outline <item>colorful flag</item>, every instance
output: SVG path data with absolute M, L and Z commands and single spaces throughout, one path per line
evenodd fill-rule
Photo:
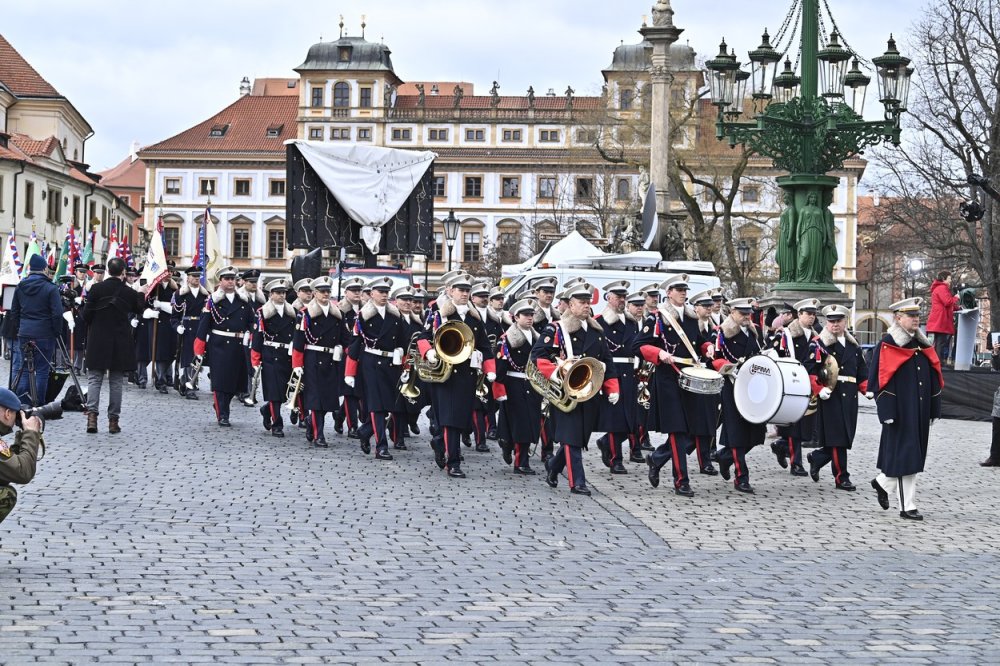
M 26 254 L 21 268 L 22 276 L 27 271 L 31 257 L 34 255 L 44 256 L 39 246 L 36 233 L 32 231 L 30 236 L 28 245 L 26 250 Z
M 0 263 L 0 285 L 15 285 L 19 282 L 22 265 L 16 245 L 15 236 L 11 230 L 4 252 L 2 263 Z
M 109 243 L 107 253 L 107 260 L 119 256 L 119 244 L 117 232 L 117 223 L 113 223 L 110 228 Z
M 135 264 L 130 242 L 126 239 L 125 239 L 122 246 L 123 248 L 122 258 L 125 260 L 127 268 L 131 269 L 135 269 Z
M 157 225 L 150 243 L 140 280 L 145 279 L 147 300 L 155 294 L 155 290 L 158 285 L 169 278 L 170 271 L 165 258 L 160 225 Z
M 93 250 L 96 231 L 92 231 L 88 236 L 82 251 L 80 259 L 81 263 L 91 266 L 95 263 Z
M 70 226 L 67 243 L 69 247 L 68 265 L 72 271 L 76 264 L 80 262 L 80 247 L 75 234 L 75 227 Z
M 67 274 L 67 268 L 68 268 L 71 244 L 70 235 L 68 234 L 62 246 L 53 278 L 53 282 L 58 283 L 60 278 Z

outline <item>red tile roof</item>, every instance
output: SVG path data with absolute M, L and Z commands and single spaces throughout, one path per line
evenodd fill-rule
M 0 80 L 16 97 L 62 97 L 51 84 L 44 79 L 2 35 L 0 35 Z
M 105 171 L 99 173 L 102 185 L 111 188 L 145 188 L 145 166 L 142 160 L 133 160 L 130 154 L 117 165 Z
M 567 98 L 563 96 L 552 96 L 543 95 L 535 97 L 534 108 L 538 110 L 567 110 Z M 527 111 L 530 107 L 527 96 L 500 96 L 497 108 L 503 110 L 517 109 Z M 492 96 L 463 96 L 460 101 L 460 109 L 490 109 L 492 104 Z M 453 108 L 454 98 L 450 93 L 436 96 L 425 95 L 425 108 L 432 109 Z M 573 97 L 572 107 L 576 110 L 599 110 L 604 102 L 601 97 L 581 97 Z M 396 102 L 396 108 L 418 108 L 419 95 L 398 95 Z
M 205 121 L 172 137 L 142 149 L 141 154 L 185 152 L 242 153 L 275 153 L 283 156 L 285 151 L 284 141 L 296 138 L 297 130 L 296 124 L 299 101 L 297 96 L 266 96 L 246 95 Z M 267 129 L 273 126 L 283 126 L 277 137 L 267 137 Z M 209 136 L 214 127 L 227 127 L 222 137 Z
M 36 140 L 26 135 L 15 133 L 11 135 L 11 142 L 15 145 L 26 155 L 30 157 L 50 157 L 53 151 L 59 144 L 58 140 L 53 136 L 48 137 L 42 140 Z

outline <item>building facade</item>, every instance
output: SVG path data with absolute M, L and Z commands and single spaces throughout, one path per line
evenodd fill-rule
M 91 173 L 85 161 L 85 143 L 95 133 L 77 109 L 32 67 L 4 37 L 0 35 L 0 178 L 0 231 L 5 237 L 12 229 L 19 245 L 24 245 L 33 231 L 40 239 L 60 248 L 71 224 L 81 231 L 86 227 L 100 228 L 100 239 L 106 239 L 110 225 L 118 224 L 120 229 L 128 230 L 139 215 L 134 209 L 101 184 L 99 175 Z

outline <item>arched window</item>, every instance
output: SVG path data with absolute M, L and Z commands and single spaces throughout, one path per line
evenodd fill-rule
M 513 219 L 504 219 L 497 224 L 497 249 L 501 264 L 518 263 L 521 259 L 521 243 L 522 239 L 520 222 Z
M 264 222 L 266 235 L 265 258 L 269 261 L 283 261 L 285 258 L 285 222 L 283 218 L 279 216 L 273 216 Z
M 461 253 L 462 261 L 474 263 L 482 260 L 482 254 L 483 232 L 484 226 L 482 222 L 476 219 L 467 219 L 462 221 L 458 241 L 461 245 Z
M 350 106 L 350 89 L 348 84 L 344 82 L 339 82 L 334 85 L 333 96 L 334 94 L 334 108 L 342 108 Z
M 618 178 L 616 185 L 616 199 L 619 201 L 628 201 L 631 197 L 631 188 L 629 179 L 625 178 Z

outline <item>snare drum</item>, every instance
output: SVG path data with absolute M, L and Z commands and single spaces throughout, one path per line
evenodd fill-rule
M 755 355 L 746 360 L 741 367 L 734 384 L 734 396 L 737 409 L 744 419 L 754 424 L 771 423 L 777 425 L 788 425 L 799 421 L 807 410 L 811 393 L 810 378 L 803 365 L 795 359 L 782 358 L 776 359 L 763 355 Z
M 725 380 L 721 374 L 711 369 L 700 367 L 687 367 L 680 370 L 678 382 L 681 389 L 692 393 L 704 395 L 715 395 L 721 393 Z

